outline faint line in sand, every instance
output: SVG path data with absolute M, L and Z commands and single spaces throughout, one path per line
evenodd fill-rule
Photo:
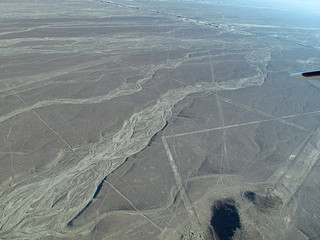
M 105 182 L 118 194 L 131 205 L 133 209 L 139 213 L 139 215 L 140 215 L 144 218 L 156 228 L 161 232 L 162 230 L 162 228 L 151 220 L 151 219 L 144 214 L 138 209 L 134 206 L 133 202 L 132 202 L 112 184 L 109 181 L 105 180 L 103 181 Z
M 10 88 L 5 82 L 5 81 L 2 80 L 3 84 L 19 99 L 20 99 L 23 104 L 27 107 L 28 111 L 32 111 L 40 120 L 42 122 L 56 135 L 65 143 L 68 147 L 69 148 L 74 152 L 74 151 L 71 145 L 57 132 L 42 118 L 39 114 L 32 109 L 30 107 L 19 95 L 15 93 L 15 91 Z
M 320 109 L 319 111 L 314 111 L 305 113 L 289 115 L 281 117 L 274 117 L 263 120 L 254 121 L 236 124 L 228 125 L 219 127 L 211 128 L 204 129 L 187 132 L 170 135 L 164 136 L 167 138 L 171 138 L 185 136 L 194 134 L 198 134 L 212 131 L 226 129 L 233 128 L 250 125 L 255 124 L 257 124 L 267 122 L 280 120 L 290 118 L 309 115 L 318 114 L 320 113 Z M 305 129 L 304 127 L 304 131 L 310 131 L 309 129 Z
M 293 127 L 298 129 L 302 131 L 308 131 L 308 129 L 304 128 L 304 127 L 291 122 L 289 122 L 283 119 L 283 117 L 276 117 L 272 115 L 267 113 L 260 110 L 244 104 L 234 101 L 228 98 L 223 97 L 219 95 L 221 100 L 232 105 L 242 108 L 251 112 L 253 112 L 268 118 L 273 118 L 285 124 Z
M 180 174 L 177 166 L 170 150 L 169 146 L 165 137 L 162 137 L 162 142 L 169 161 L 171 168 L 173 172 L 175 181 L 178 189 L 180 191 L 180 195 L 188 214 L 190 222 L 191 222 L 193 230 L 200 236 L 203 231 L 199 220 L 195 210 L 191 202 L 184 185 L 183 182 L 182 178 Z

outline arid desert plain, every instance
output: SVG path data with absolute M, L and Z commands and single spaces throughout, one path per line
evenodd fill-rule
M 0 5 L 0 224 L 0 239 L 85 240 L 178 240 L 213 239 L 217 240 L 286 239 L 295 240 L 320 239 L 320 80 L 305 80 L 289 77 L 290 73 L 320 69 L 320 16 L 260 5 L 254 1 L 189 1 L 121 0 L 117 1 L 75 0 L 1 0 Z

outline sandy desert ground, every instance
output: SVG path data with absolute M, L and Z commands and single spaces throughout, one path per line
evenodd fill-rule
M 183 239 L 320 239 L 319 178 L 320 162 L 320 80 L 307 81 L 288 77 L 290 73 L 319 69 L 320 38 L 318 24 L 313 16 L 292 15 L 292 12 L 222 1 L 162 1 L 26 0 L 5 0 L 0 2 L 0 138 L 0 239 L 93 239 L 120 240 L 148 239 L 168 240 Z

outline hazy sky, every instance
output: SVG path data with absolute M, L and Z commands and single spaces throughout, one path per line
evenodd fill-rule
M 292 10 L 297 10 L 299 9 L 305 12 L 311 11 L 314 13 L 320 13 L 320 0 L 256 0 L 256 2 L 267 3 L 268 3 L 277 8 Z
M 304 12 L 305 13 L 316 13 L 320 14 L 320 0 L 223 0 L 222 2 L 232 3 L 242 5 L 247 5 L 257 7 L 269 7 L 277 9 L 293 11 L 291 10 L 300 10 Z M 208 1 L 219 2 L 219 0 L 194 0 L 197 1 Z

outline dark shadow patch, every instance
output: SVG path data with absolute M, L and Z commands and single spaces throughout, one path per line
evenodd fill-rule
M 245 199 L 246 197 L 249 201 L 254 202 L 255 202 L 257 197 L 255 193 L 251 191 L 248 191 L 244 192 Z
M 278 209 L 282 204 L 282 202 L 280 198 L 272 193 L 272 192 L 267 191 L 269 192 L 266 194 L 258 194 L 251 191 L 245 191 L 243 195 L 244 197 L 250 201 L 260 210 L 267 210 Z
M 51 208 L 53 208 L 60 205 L 62 203 L 68 198 L 68 194 L 65 194 L 58 199 L 52 204 Z
M 68 228 L 69 227 L 72 227 L 73 223 L 73 221 L 77 219 L 91 204 L 93 200 L 94 199 L 96 198 L 100 191 L 103 185 L 103 184 L 107 177 L 105 177 L 98 186 L 92 198 L 92 200 L 90 200 L 87 204 L 73 219 L 67 223 Z
M 72 220 L 67 223 L 68 228 L 69 227 L 72 227 L 73 223 L 74 219 L 75 220 L 88 208 L 92 202 L 92 200 L 90 200 L 86 206 L 75 216 Z
M 96 198 L 100 191 L 104 182 L 106 179 L 106 177 L 105 177 L 98 186 L 96 191 L 93 196 L 93 199 Z
M 240 217 L 238 213 L 238 209 L 237 209 L 235 201 L 231 199 L 224 199 L 216 202 L 212 208 L 212 211 L 211 226 L 219 240 L 231 240 L 236 230 L 241 228 Z
M 147 145 L 147 147 L 151 146 L 151 145 L 155 140 L 157 136 L 160 132 L 164 131 L 164 130 L 168 125 L 168 121 L 166 121 L 166 123 L 162 129 L 158 132 L 153 135 L 149 141 Z

